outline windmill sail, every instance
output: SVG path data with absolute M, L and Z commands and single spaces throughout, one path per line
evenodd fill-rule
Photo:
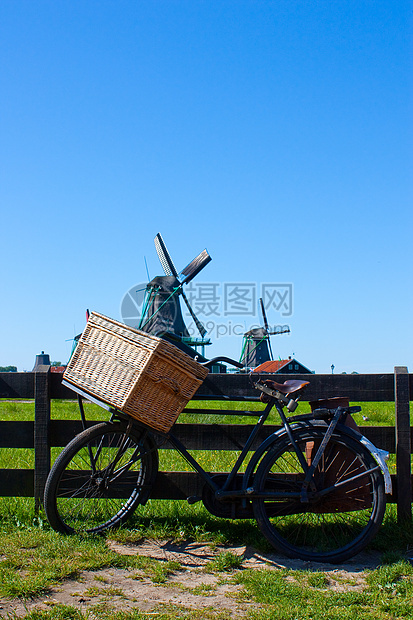
M 265 310 L 264 303 L 262 298 L 260 298 L 260 305 L 263 318 L 264 326 L 265 329 L 268 333 L 269 326 L 268 328 L 268 323 Z
M 160 233 L 158 233 L 155 237 L 154 241 L 156 250 L 160 261 L 162 266 L 164 270 L 165 275 L 172 275 L 178 278 L 178 273 L 175 267 L 167 249 Z
M 165 275 L 157 277 L 150 281 L 147 287 L 146 296 L 141 318 L 139 328 L 155 335 L 168 334 L 180 339 L 190 345 L 195 347 L 210 344 L 210 340 L 204 340 L 207 331 L 195 314 L 183 290 L 183 286 L 189 282 L 210 262 L 211 258 L 206 250 L 202 252 L 189 263 L 180 274 L 176 268 L 160 233 L 154 239 L 155 247 Z M 182 314 L 180 303 L 180 298 L 182 298 L 202 338 L 192 338 L 185 324 Z
M 196 326 L 202 338 L 206 335 L 207 331 L 195 314 L 183 290 L 183 285 L 191 280 L 210 262 L 211 258 L 206 250 L 202 252 L 186 266 L 182 273 L 186 277 L 181 283 L 178 279 L 178 273 L 173 262 L 160 233 L 158 233 L 154 240 L 157 253 L 166 276 L 174 276 L 177 281 L 178 294 L 181 295 Z
M 212 260 L 210 256 L 206 250 L 203 250 L 200 254 L 189 263 L 182 271 L 182 275 L 186 276 L 184 280 L 183 279 L 183 284 L 187 284 Z

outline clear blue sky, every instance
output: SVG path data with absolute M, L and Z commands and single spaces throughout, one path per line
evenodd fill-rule
M 122 299 L 129 288 L 146 281 L 145 256 L 151 277 L 162 274 L 153 243 L 154 234 L 161 232 L 178 268 L 182 268 L 206 246 L 213 259 L 196 283 L 250 283 L 259 291 L 262 283 L 293 284 L 292 316 L 284 317 L 274 309 L 267 312 L 271 324 L 289 324 L 291 334 L 272 338 L 275 357 L 292 355 L 318 373 L 343 372 L 392 372 L 394 365 L 412 366 L 412 3 L 405 0 L 36 0 L 0 0 L 1 258 L 0 365 L 16 364 L 19 370 L 31 370 L 36 354 L 44 349 L 54 360 L 67 361 L 73 335 L 83 330 L 86 307 L 119 319 Z M 241 336 L 212 338 L 214 343 L 207 353 L 240 356 Z M 227 325 L 230 320 L 247 328 L 259 318 L 219 316 L 215 320 Z

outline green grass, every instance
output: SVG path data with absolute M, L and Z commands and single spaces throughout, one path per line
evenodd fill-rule
M 232 583 L 241 587 L 237 594 L 240 600 L 250 603 L 247 620 L 322 620 L 327 616 L 331 620 L 392 620 L 413 618 L 413 568 L 408 562 L 398 559 L 371 571 L 365 571 L 359 584 L 335 572 L 333 565 L 330 571 L 280 569 L 242 570 L 242 559 L 228 551 L 217 555 L 215 560 L 205 567 L 205 571 L 218 573 L 221 583 Z M 57 585 L 66 579 L 76 579 L 82 571 L 116 568 L 127 568 L 132 578 L 139 580 L 149 579 L 156 585 L 166 584 L 170 576 L 184 569 L 176 562 L 164 562 L 137 555 L 119 555 L 107 547 L 105 537 L 66 537 L 40 527 L 0 528 L 0 596 L 25 599 L 46 594 L 52 585 Z M 203 616 L 195 611 L 172 605 L 164 605 L 151 612 L 151 616 L 135 611 L 118 611 L 111 607 L 111 596 L 123 596 L 122 587 L 106 586 L 103 578 L 87 592 L 91 596 L 104 596 L 108 604 L 97 606 L 89 613 L 83 613 L 70 606 L 54 605 L 44 611 L 32 611 L 24 616 L 25 620 L 85 620 L 90 617 L 114 620 L 133 620 L 155 616 L 169 620 L 180 618 L 230 618 L 224 613 L 212 610 L 203 610 Z
M 9 528 L 0 532 L 0 548 L 2 552 L 2 559 L 0 563 L 0 594 L 4 597 L 32 597 L 47 591 L 47 588 L 61 580 L 77 576 L 81 570 L 97 570 L 107 566 L 116 565 L 117 557 L 107 548 L 103 539 L 90 537 L 86 540 L 78 537 L 63 537 L 52 531 L 45 531 L 33 527 L 25 529 L 15 527 L 14 531 Z
M 216 415 L 192 414 L 182 413 L 178 422 L 189 423 L 253 423 L 253 418 L 244 416 L 226 416 L 222 414 L 222 410 L 229 409 L 242 411 L 247 408 L 252 411 L 260 411 L 265 407 L 259 402 L 246 403 L 237 401 L 232 402 L 208 401 L 190 401 L 188 407 L 201 410 L 205 408 L 218 410 Z M 361 413 L 354 414 L 354 418 L 359 425 L 371 426 L 394 425 L 395 417 L 394 402 L 352 402 L 351 405 L 358 405 L 362 407 Z M 6 400 L 0 399 L 0 420 L 34 420 L 34 401 L 21 400 Z M 76 400 L 59 400 L 53 399 L 51 403 L 51 419 L 79 419 L 78 405 Z M 86 402 L 84 406 L 87 419 L 94 420 L 106 420 L 109 415 L 106 411 L 96 405 Z M 270 414 L 268 424 L 279 424 L 279 418 L 275 411 Z M 304 400 L 300 405 L 296 413 L 308 413 L 309 407 Z M 363 416 L 368 417 L 367 421 L 363 420 Z
M 94 606 L 91 613 L 83 613 L 71 606 L 57 605 L 49 610 L 34 611 L 23 617 L 26 620 L 133 620 L 146 620 L 155 618 L 157 620 L 230 620 L 234 617 L 226 612 L 218 612 L 213 609 L 203 608 L 199 610 L 189 610 L 181 606 L 169 604 L 170 605 L 157 605 L 156 611 L 147 613 L 136 611 L 119 611 L 114 607 L 106 603 Z
M 205 572 L 230 572 L 236 569 L 240 569 L 242 565 L 243 560 L 243 556 L 237 555 L 229 551 L 225 551 L 220 553 L 204 567 Z
M 327 617 L 331 620 L 392 620 L 404 618 L 413 618 L 413 568 L 409 563 L 401 561 L 394 565 L 381 567 L 366 574 L 366 582 L 362 588 L 333 589 L 330 585 L 332 577 L 327 574 L 307 571 L 277 570 L 263 570 L 245 571 L 237 573 L 235 581 L 243 586 L 246 599 L 256 601 L 261 606 L 249 616 L 254 620 L 313 620 Z
M 125 544 L 134 544 L 146 539 L 158 540 L 191 541 L 215 545 L 229 545 L 234 546 L 249 545 L 263 552 L 274 551 L 261 534 L 254 520 L 238 520 L 222 519 L 210 515 L 201 503 L 190 506 L 186 501 L 150 500 L 144 507 L 140 507 L 124 526 L 107 534 L 109 538 Z M 397 523 L 396 505 L 388 505 L 383 523 L 378 533 L 369 546 L 368 550 L 379 552 L 386 562 L 400 559 L 409 549 L 413 549 L 413 523 L 401 525 Z M 42 512 L 36 516 L 34 512 L 34 503 L 32 499 L 20 498 L 0 498 L 0 531 L 5 535 L 11 535 L 19 531 L 50 532 L 50 527 Z
M 190 506 L 185 502 L 151 500 L 135 514 L 124 528 L 101 537 L 66 537 L 52 532 L 42 513 L 35 515 L 33 499 L 28 498 L 0 498 L 0 594 L 4 597 L 30 597 L 45 593 L 52 585 L 76 576 L 83 570 L 97 570 L 110 567 L 129 567 L 137 579 L 144 575 L 156 583 L 166 583 L 171 573 L 182 569 L 179 565 L 164 563 L 137 556 L 120 556 L 108 549 L 105 539 L 109 538 L 125 543 L 135 543 L 143 539 L 191 540 L 216 545 L 250 545 L 262 551 L 271 551 L 253 521 L 232 521 L 213 517 L 199 504 Z M 403 558 L 407 550 L 413 548 L 413 524 L 398 526 L 395 506 L 390 504 L 387 508 L 384 523 L 369 548 L 382 554 L 382 567 L 367 574 L 365 586 L 362 591 L 339 592 L 332 590 L 328 573 L 306 571 L 238 571 L 243 559 L 230 553 L 220 554 L 207 570 L 218 571 L 241 586 L 245 597 L 256 603 L 247 617 L 251 620 L 294 620 L 318 620 L 328 615 L 330 620 L 395 620 L 401 618 L 413 618 L 413 569 Z M 363 412 L 354 416 L 359 425 L 394 425 L 394 403 L 362 403 Z M 89 616 L 69 606 L 57 605 L 45 611 L 36 611 L 26 615 L 27 620 L 85 620 Z M 34 402 L 0 401 L 0 420 L 34 420 Z M 233 461 L 234 453 L 218 451 L 197 451 L 196 455 L 204 467 L 210 471 L 228 469 Z M 4 450 L 0 450 L 0 467 L 33 468 L 33 450 Z M 168 620 L 175 618 L 228 618 L 211 610 L 189 612 L 173 606 L 165 606 L 156 610 L 156 618 Z M 182 414 L 180 422 L 229 423 L 253 423 L 253 417 Z M 52 419 L 80 419 L 76 401 L 52 401 Z M 138 612 L 118 612 L 108 607 L 96 611 L 98 618 L 116 620 L 139 620 L 149 616 Z M 173 450 L 161 451 L 161 469 L 184 470 L 189 467 Z M 85 404 L 87 418 L 92 420 L 107 419 L 107 413 L 95 405 Z M 213 403 L 217 406 L 243 410 L 245 403 Z M 203 401 L 193 401 L 191 407 L 206 406 Z M 304 403 L 299 406 L 302 413 L 308 411 L 308 406 Z M 261 409 L 262 404 L 252 403 L 250 409 Z M 268 423 L 278 424 L 274 413 Z M 53 449 L 52 459 L 60 450 Z
M 134 579 L 150 579 L 154 584 L 165 585 L 172 574 L 184 569 L 176 562 L 164 562 L 137 555 L 119 555 L 107 547 L 107 538 L 127 544 L 135 543 L 147 538 L 185 540 L 234 545 L 248 544 L 264 551 L 266 545 L 253 522 L 223 520 L 212 517 L 199 505 L 189 506 L 182 502 L 153 501 L 148 503 L 144 517 L 136 516 L 128 526 L 105 536 L 63 536 L 51 530 L 46 522 L 34 518 L 33 503 L 24 507 L 15 505 L 16 513 L 7 515 L 0 509 L 0 596 L 26 599 L 47 594 L 49 588 L 69 578 L 76 579 L 82 571 L 116 568 L 127 568 Z M 306 570 L 241 570 L 242 558 L 228 551 L 219 554 L 204 570 L 222 575 L 219 579 L 241 586 L 240 597 L 253 604 L 247 615 L 247 620 L 311 620 L 321 620 L 328 616 L 330 620 L 391 620 L 413 618 L 413 567 L 401 558 L 413 541 L 413 525 L 409 528 L 397 525 L 394 507 L 389 507 L 385 523 L 370 548 L 382 551 L 382 566 L 373 571 L 366 571 L 364 584 L 361 591 L 335 574 L 334 579 L 341 587 L 340 592 L 332 589 L 332 577 L 329 572 Z M 96 593 L 109 597 L 108 604 L 93 610 L 92 615 L 81 612 L 70 606 L 56 605 L 45 611 L 37 611 L 26 614 L 25 620 L 88 620 L 93 617 L 111 620 L 134 620 L 151 617 L 142 613 L 116 611 L 110 604 L 110 595 L 123 595 L 119 589 L 110 592 L 97 580 Z M 214 610 L 202 610 L 202 615 L 174 605 L 164 605 L 154 611 L 155 617 L 170 620 L 179 618 L 226 619 L 231 617 Z
M 61 605 L 56 605 L 46 610 L 35 610 L 29 613 L 24 616 L 25 620 L 89 620 L 89 614 L 85 615 L 80 611 L 71 606 Z M 140 620 L 138 617 L 136 620 Z
M 394 403 L 353 403 L 362 405 L 362 413 L 355 414 L 354 418 L 359 425 L 383 425 L 390 426 L 394 425 Z M 34 420 L 34 401 L 24 401 L 20 400 L 8 401 L 0 399 L 0 420 L 9 421 L 29 421 Z M 235 452 L 227 451 L 198 451 L 192 452 L 203 467 L 210 471 L 222 471 L 230 469 L 235 459 Z M 11 468 L 32 469 L 34 465 L 34 451 L 30 449 L 10 449 L 0 450 L 0 468 Z M 178 421 L 183 423 L 228 424 L 253 424 L 255 419 L 248 416 L 226 416 L 219 412 L 217 415 L 189 414 L 182 413 Z M 80 420 L 77 401 L 59 400 L 51 400 L 51 418 L 65 420 Z M 187 471 L 191 469 L 184 459 L 172 450 L 160 451 L 161 459 L 161 469 L 168 471 Z M 191 401 L 188 405 L 192 408 L 213 408 L 220 412 L 228 408 L 241 411 L 246 408 L 246 403 L 240 402 L 222 403 L 224 402 Z M 91 403 L 84 403 L 87 420 L 108 420 L 109 414 L 101 408 Z M 278 415 L 274 409 L 268 420 L 267 424 L 279 424 Z M 247 403 L 249 410 L 262 410 L 263 406 L 260 402 Z M 51 452 L 52 463 L 60 451 L 60 448 L 53 448 Z M 303 413 L 308 411 L 307 403 L 302 403 L 297 413 Z M 395 464 L 394 457 L 391 457 L 390 468 L 394 474 Z M 362 419 L 363 414 L 370 419 L 367 422 Z

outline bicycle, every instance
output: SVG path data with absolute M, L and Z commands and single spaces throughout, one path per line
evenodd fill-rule
M 345 406 L 319 408 L 308 414 L 290 416 L 295 412 L 303 390 L 310 384 L 300 380 L 288 380 L 281 384 L 254 372 L 249 376 L 265 404 L 251 433 L 229 473 L 215 474 L 205 471 L 172 431 L 165 434 L 154 431 L 70 384 L 65 384 L 77 393 L 84 430 L 65 447 L 54 463 L 45 485 L 44 504 L 47 517 L 52 527 L 62 533 L 98 533 L 125 523 L 139 505 L 144 505 L 150 497 L 158 469 L 158 450 L 162 442 L 169 441 L 204 481 L 202 496 L 187 497 L 189 504 L 201 501 L 210 513 L 223 518 L 255 519 L 261 532 L 276 550 L 287 556 L 313 561 L 342 562 L 363 550 L 379 529 L 385 512 L 385 494 L 391 492 L 391 479 L 386 463 L 388 454 L 374 446 L 367 438 L 345 425 L 346 418 L 361 408 Z M 110 420 L 87 428 L 83 404 L 84 397 L 112 413 Z M 274 406 L 281 419 L 282 427 L 262 442 L 254 452 L 250 449 Z M 240 367 L 239 363 L 221 356 L 203 364 L 208 367 L 220 361 Z M 245 462 L 245 472 L 240 474 L 241 467 Z

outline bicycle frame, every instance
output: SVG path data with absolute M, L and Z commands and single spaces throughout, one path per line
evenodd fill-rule
M 295 444 L 288 421 L 281 407 L 278 403 L 275 398 L 271 398 L 270 402 L 266 405 L 248 438 L 232 469 L 227 476 L 224 485 L 218 486 L 214 480 L 212 475 L 205 470 L 188 451 L 183 443 L 171 432 L 164 435 L 156 433 L 169 441 L 178 452 L 201 477 L 203 480 L 219 498 L 234 499 L 251 495 L 251 489 L 239 490 L 228 490 L 245 460 L 250 449 L 262 428 L 274 406 L 275 406 L 281 418 L 284 427 L 292 442 L 295 447 L 299 459 L 305 471 L 309 470 L 306 462 L 298 448 Z M 127 419 L 129 423 L 133 420 L 129 417 L 91 395 L 83 390 L 63 381 L 62 384 L 66 385 L 78 393 L 78 401 L 83 428 L 86 429 L 86 421 L 82 399 L 84 398 L 90 401 L 111 413 L 111 421 L 116 418 Z M 201 497 L 188 497 L 189 503 L 194 503 L 201 500 Z M 148 432 L 156 432 L 148 428 Z M 224 411 L 222 415 L 226 415 Z
M 220 487 L 214 482 L 213 477 L 207 472 L 203 468 L 189 452 L 179 439 L 172 433 L 168 434 L 168 439 L 174 447 L 209 486 L 220 498 L 226 497 L 228 499 L 239 496 L 239 493 L 227 490 L 235 478 L 249 451 L 255 439 L 258 435 L 270 412 L 273 407 L 273 403 L 269 402 L 265 408 L 249 436 L 245 444 L 232 469 L 228 474 L 224 485 Z M 193 497 L 191 504 L 201 499 Z
M 338 423 L 346 413 L 346 409 L 341 407 L 336 409 L 325 431 L 325 435 L 310 466 L 301 450 L 297 445 L 290 425 L 298 419 L 296 418 L 288 419 L 279 400 L 272 394 L 270 399 L 252 430 L 233 467 L 227 475 L 223 485 L 218 485 L 213 479 L 215 475 L 207 472 L 189 452 L 183 443 L 171 432 L 164 435 L 148 427 L 147 432 L 157 434 L 167 440 L 198 474 L 214 493 L 217 499 L 233 500 L 258 498 L 262 496 L 278 498 L 285 497 L 285 492 L 279 493 L 273 491 L 269 494 L 258 494 L 254 488 L 248 485 L 254 468 L 259 461 L 254 462 L 254 467 L 247 467 L 244 477 L 245 481 L 242 489 L 229 489 L 246 458 L 251 447 L 258 436 L 271 411 L 275 407 L 280 417 L 283 428 L 293 447 L 304 473 L 303 487 L 299 493 L 290 492 L 289 496 L 298 497 L 303 504 L 309 502 L 312 494 L 309 490 L 313 475 L 319 462 Z M 83 407 L 82 398 L 88 399 L 111 413 L 111 421 L 116 418 L 127 419 L 129 428 L 134 425 L 133 419 L 80 389 L 71 385 L 67 386 L 77 392 L 83 428 L 86 428 L 86 421 Z M 379 469 L 383 472 L 386 485 L 386 492 L 391 492 L 391 481 L 385 461 L 387 454 L 383 451 L 378 449 L 361 435 L 359 439 L 369 450 L 373 455 Z M 277 440 L 269 437 L 266 441 L 262 442 L 254 453 L 263 454 Z M 195 496 L 187 498 L 190 504 L 200 501 L 202 497 Z M 299 418 L 316 420 L 316 416 L 312 414 L 305 414 Z M 346 480 L 347 484 L 358 478 L 356 476 Z M 299 395 L 294 402 L 298 401 Z M 323 493 L 327 492 L 326 488 Z
M 261 497 L 286 498 L 286 492 L 259 493 L 252 488 L 244 485 L 242 489 L 236 489 L 228 490 L 237 475 L 262 427 L 267 419 L 270 412 L 275 407 L 281 419 L 283 427 L 292 445 L 303 470 L 304 476 L 303 487 L 301 491 L 296 493 L 290 492 L 288 497 L 298 497 L 303 504 L 310 502 L 310 495 L 309 490 L 313 475 L 327 447 L 329 441 L 338 423 L 347 413 L 345 408 L 341 407 L 336 409 L 326 429 L 324 437 L 310 465 L 307 462 L 301 450 L 295 441 L 289 420 L 277 400 L 273 398 L 266 406 L 249 436 L 234 465 L 222 486 L 217 485 L 213 479 L 213 475 L 207 472 L 203 468 L 189 452 L 181 441 L 172 432 L 167 435 L 168 440 L 173 446 L 214 492 L 217 498 L 229 500 L 242 499 L 251 499 Z M 362 476 L 375 470 L 381 470 L 384 474 L 386 491 L 391 493 L 391 487 L 388 483 L 389 476 L 385 475 L 388 470 L 385 461 L 387 453 L 376 448 L 369 442 L 370 446 L 375 450 L 370 449 L 378 466 L 367 471 Z M 324 490 L 320 496 L 332 491 L 339 486 L 347 485 L 358 479 L 361 475 L 355 475 L 339 485 Z M 197 496 L 188 498 L 188 503 L 195 503 L 203 498 Z M 248 484 L 251 472 L 247 470 L 244 475 Z M 266 442 L 263 442 L 256 451 L 258 454 Z M 360 434 L 360 442 L 366 444 L 365 438 Z

